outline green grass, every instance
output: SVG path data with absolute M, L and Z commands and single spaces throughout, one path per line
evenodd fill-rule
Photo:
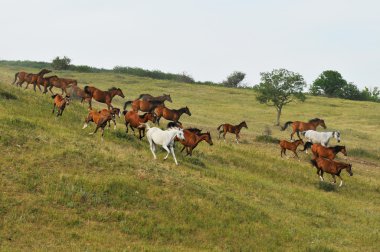
M 171 157 L 163 162 L 164 152 L 159 150 L 157 161 L 153 160 L 146 139 L 140 141 L 132 135 L 126 135 L 122 120 L 118 119 L 118 130 L 106 130 L 104 143 L 100 142 L 100 135 L 88 136 L 95 126 L 81 130 L 88 108 L 75 101 L 67 107 L 62 117 L 57 118 L 51 114 L 52 100 L 50 96 L 10 86 L 14 73 L 22 69 L 4 66 L 0 68 L 0 245 L 2 250 L 182 250 L 218 250 L 359 251 L 377 251 L 380 240 L 380 171 L 379 166 L 380 118 L 378 114 L 380 104 L 309 96 L 305 103 L 288 105 L 284 111 L 283 120 L 306 120 L 316 117 L 324 118 L 329 130 L 338 129 L 342 132 L 342 144 L 347 145 L 348 159 L 353 165 L 353 178 L 343 171 L 344 186 L 339 188 L 326 182 L 322 183 L 309 163 L 310 156 L 300 152 L 301 160 L 280 158 L 280 149 L 271 139 L 289 139 L 290 131 L 280 131 L 278 127 L 270 126 L 271 138 L 260 141 L 262 133 L 275 120 L 275 110 L 255 102 L 255 91 L 249 90 L 187 84 L 108 73 L 96 74 L 68 72 L 54 72 L 60 76 L 78 79 L 80 85 L 92 84 L 104 89 L 113 86 L 121 87 L 127 99 L 116 98 L 113 104 L 121 108 L 124 101 L 135 98 L 141 93 L 163 94 L 170 93 L 174 102 L 166 105 L 173 108 L 189 106 L 192 116 L 184 115 L 181 121 L 186 125 L 212 131 L 214 146 L 203 143 L 194 150 L 193 157 L 185 157 L 177 151 L 179 166 L 175 166 Z M 217 139 L 216 127 L 223 122 L 237 123 L 246 120 L 249 129 L 242 129 L 240 145 L 235 144 L 233 135 L 227 135 L 226 143 Z M 39 69 L 23 69 L 35 73 Z M 338 159 L 343 161 L 343 156 L 339 154 Z M 331 176 L 325 175 L 327 182 Z M 105 105 L 96 104 L 99 108 Z

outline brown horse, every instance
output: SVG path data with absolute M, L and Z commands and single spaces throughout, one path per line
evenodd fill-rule
M 96 128 L 94 132 L 88 134 L 90 134 L 91 135 L 96 133 L 99 128 L 101 128 L 102 133 L 101 136 L 101 140 L 103 141 L 104 132 L 104 128 L 106 127 L 108 122 L 114 118 L 111 117 L 113 117 L 111 113 L 102 113 L 101 111 L 91 110 L 90 111 L 88 115 L 85 119 L 85 123 L 82 129 L 85 129 L 88 125 L 88 123 L 92 121 L 93 122 L 96 124 Z
M 140 94 L 140 96 L 136 99 L 140 99 L 144 101 L 157 101 L 161 102 L 168 101 L 172 103 L 172 98 L 171 100 L 170 94 L 164 94 L 161 96 L 153 97 L 152 95 L 148 94 Z
M 37 82 L 36 83 L 38 87 L 42 86 L 44 87 L 44 91 L 47 87 L 50 87 L 50 79 L 55 78 L 59 78 L 55 75 L 47 77 L 40 76 L 37 78 Z M 50 91 L 54 96 L 54 94 L 50 89 Z
M 156 120 L 156 117 L 154 113 L 149 112 L 139 116 L 138 112 L 132 110 L 130 111 L 123 111 L 124 117 L 125 117 L 126 133 L 128 133 L 128 125 L 129 125 L 134 134 L 135 133 L 134 128 L 137 128 L 139 132 L 139 139 L 141 140 L 145 135 L 145 123 L 148 121 L 152 121 L 154 124 Z
M 244 121 L 237 125 L 225 124 L 221 124 L 217 129 L 219 133 L 218 139 L 219 138 L 220 140 L 220 136 L 223 132 L 223 137 L 225 142 L 225 136 L 227 133 L 228 132 L 236 135 L 236 142 L 239 143 L 240 136 L 239 135 L 240 132 L 243 127 L 247 128 L 248 129 L 247 125 L 245 121 Z M 221 127 L 223 127 L 223 130 L 220 130 Z
M 179 109 L 178 110 L 172 109 L 170 109 L 162 105 L 161 106 L 157 106 L 154 110 L 154 112 L 157 116 L 157 123 L 159 126 L 159 122 L 162 116 L 164 118 L 167 120 L 170 120 L 174 122 L 179 122 L 180 117 L 185 113 L 186 114 L 190 116 L 191 116 L 191 113 L 188 107 L 187 106 Z
M 113 87 L 109 89 L 107 90 L 109 91 L 103 91 L 92 86 L 85 86 L 84 88 L 84 92 L 90 96 L 89 105 L 90 109 L 92 109 L 92 98 L 99 102 L 104 103 L 106 103 L 109 110 L 112 106 L 113 107 L 111 103 L 114 96 L 118 95 L 123 98 L 125 97 L 121 89 L 119 88 Z
M 336 181 L 335 176 L 338 176 L 341 181 L 339 187 L 343 185 L 343 181 L 340 175 L 341 172 L 344 168 L 351 175 L 349 176 L 353 176 L 352 169 L 352 165 L 346 163 L 333 161 L 333 160 L 326 159 L 319 157 L 318 158 L 312 159 L 311 162 L 312 165 L 317 168 L 317 173 L 319 176 L 321 181 L 324 181 L 323 174 L 324 172 L 328 173 L 332 175 L 334 181 L 333 182 L 335 185 Z
M 347 156 L 347 154 L 346 147 L 344 146 L 339 145 L 332 147 L 325 147 L 320 144 L 314 144 L 310 142 L 306 142 L 302 151 L 304 151 L 310 148 L 313 154 L 314 158 L 321 157 L 331 160 L 335 159 L 336 155 L 340 152 L 345 156 Z
M 164 102 L 162 101 L 146 101 L 137 99 L 133 101 L 129 101 L 125 102 L 124 107 L 124 109 L 125 111 L 128 104 L 132 104 L 132 107 L 133 111 L 138 112 L 139 110 L 143 112 L 150 112 L 154 110 L 157 106 L 164 105 Z
M 184 146 L 181 151 L 182 152 L 186 147 L 186 152 L 187 152 L 186 156 L 188 155 L 192 156 L 193 149 L 195 149 L 200 142 L 204 140 L 205 141 L 211 145 L 213 145 L 210 132 L 204 133 L 195 133 L 200 131 L 197 129 L 191 128 L 193 129 L 185 129 L 183 130 L 185 138 L 184 140 L 177 139 L 181 142 L 180 143 Z
M 297 140 L 293 142 L 290 142 L 285 140 L 281 140 L 279 144 L 281 148 L 281 157 L 283 157 L 283 153 L 286 157 L 286 150 L 288 150 L 292 151 L 295 155 L 294 157 L 297 157 L 299 160 L 299 158 L 296 151 L 298 146 L 301 144 L 303 144 L 303 140 L 301 139 Z
M 49 85 L 49 90 L 52 94 L 52 88 L 54 87 L 58 88 L 62 90 L 62 96 L 64 93 L 68 94 L 67 89 L 69 87 L 72 85 L 77 85 L 77 81 L 73 79 L 59 78 L 56 76 L 52 76 L 47 78 L 48 79 L 48 83 L 45 87 L 44 85 L 44 92 L 42 93 L 47 93 L 47 88 Z
M 46 74 L 51 72 L 51 71 L 46 69 L 42 69 L 39 73 L 35 74 L 23 72 L 19 72 L 15 74 L 15 78 L 12 84 L 16 84 L 16 85 L 21 87 L 24 82 L 27 82 L 27 86 L 24 88 L 27 89 L 29 85 L 29 84 L 33 84 L 34 88 L 34 91 L 36 91 L 36 86 L 38 77 L 43 77 L 45 73 Z M 41 90 L 40 86 L 38 84 L 38 88 Z M 16 81 L 17 79 L 18 79 L 17 84 Z
M 80 98 L 81 100 L 81 104 L 83 104 L 83 101 L 88 102 L 89 102 L 91 98 L 90 95 L 85 92 L 81 88 L 76 85 L 73 85 L 72 88 L 72 95 L 73 95 Z
M 316 129 L 319 125 L 326 129 L 326 127 L 325 123 L 323 119 L 315 118 L 310 120 L 308 121 L 310 122 L 293 121 L 295 122 L 290 121 L 286 122 L 282 128 L 281 126 L 281 131 L 284 131 L 291 123 L 292 127 L 292 131 L 293 130 L 290 136 L 291 141 L 292 139 L 294 134 L 297 133 L 298 138 L 300 139 L 299 131 L 300 132 L 310 130 L 316 130 Z
M 58 109 L 57 113 L 57 117 L 60 116 L 62 116 L 62 114 L 66 106 L 68 106 L 70 101 L 70 96 L 67 96 L 63 98 L 61 95 L 57 94 L 56 94 L 51 97 L 54 99 L 54 104 L 52 112 L 54 115 L 55 109 L 56 106 Z

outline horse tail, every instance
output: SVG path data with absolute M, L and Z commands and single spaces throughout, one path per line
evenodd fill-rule
M 310 149 L 313 144 L 312 142 L 307 141 L 304 145 L 304 149 L 300 151 L 306 151 L 304 150 Z
M 90 89 L 89 90 L 89 86 L 85 86 L 84 88 L 84 92 L 89 95 L 92 96 L 92 93 Z
M 225 124 L 222 124 L 218 126 L 217 129 L 219 132 L 220 128 Z
M 136 99 L 141 99 L 144 95 L 145 94 L 140 94 L 138 98 Z
M 18 71 L 16 74 L 15 72 L 15 77 L 13 82 L 12 85 L 14 85 L 18 77 L 19 73 Z
M 123 110 L 124 109 L 125 111 L 128 104 L 132 104 L 132 101 L 126 101 L 124 104 Z
M 123 115 L 127 115 L 125 114 L 129 111 L 125 110 L 123 112 L 122 111 Z
M 293 123 L 292 121 L 289 121 L 285 123 L 283 127 L 281 127 L 281 131 L 284 131 L 289 125 Z
M 55 94 L 51 96 L 53 99 L 59 94 Z

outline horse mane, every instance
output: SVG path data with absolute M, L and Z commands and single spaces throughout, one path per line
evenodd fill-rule
M 313 118 L 315 119 L 311 119 L 307 122 L 311 123 L 316 122 L 322 120 L 318 118 Z
M 334 151 L 334 153 L 337 153 L 346 147 L 344 146 L 339 145 L 332 147 L 328 147 Z
M 53 75 L 53 76 L 44 77 L 45 79 L 49 79 L 54 77 L 58 78 L 58 76 L 57 75 Z
M 196 133 L 198 136 L 198 134 L 202 134 L 201 131 L 203 130 L 193 127 L 189 127 L 191 128 L 187 128 L 185 129 L 191 132 Z
M 107 90 L 109 91 L 118 90 L 120 88 L 112 87 Z
M 142 119 L 144 119 L 144 117 L 150 112 L 146 112 L 148 113 L 145 113 L 141 115 L 138 116 Z

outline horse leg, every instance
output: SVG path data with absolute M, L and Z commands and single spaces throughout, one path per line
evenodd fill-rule
M 239 137 L 239 133 L 236 133 L 236 140 L 237 144 L 239 144 L 239 140 L 237 140 L 241 137 Z
M 295 155 L 294 157 L 297 157 L 299 160 L 299 157 L 296 151 L 296 150 L 293 151 Z
M 101 125 L 97 125 L 95 131 L 91 133 L 88 134 L 92 135 L 95 134 L 100 126 Z
M 170 150 L 174 159 L 176 165 L 178 165 L 178 164 L 174 151 L 172 144 L 170 147 Z
M 283 149 L 281 147 L 281 157 L 283 157 Z
M 156 149 L 155 144 L 151 139 L 149 139 L 150 147 L 150 149 L 154 157 L 154 159 L 157 159 L 155 152 Z
M 134 128 L 130 125 L 129 125 L 131 130 L 133 131 L 133 135 L 135 135 L 135 133 Z
M 291 141 L 295 133 L 295 131 L 293 131 L 290 136 L 290 139 Z
M 126 127 L 126 132 L 128 135 L 128 124 L 130 123 L 127 122 L 125 123 Z
M 333 181 L 332 182 L 334 185 L 336 182 L 336 180 L 335 175 L 332 174 Z
M 165 144 L 161 146 L 167 151 L 167 154 L 164 158 L 165 161 L 168 157 L 171 151 L 168 147 L 168 145 L 167 147 Z
M 340 175 L 337 175 L 341 181 L 339 186 L 340 188 L 343 184 L 343 180 Z
M 114 130 L 116 130 L 116 121 L 117 120 L 113 119 L 112 120 L 114 124 Z
M 89 101 L 89 109 L 92 110 L 92 96 L 91 99 Z
M 299 130 L 296 131 L 296 132 L 299 139 L 302 140 L 299 133 Z
M 324 171 L 322 170 L 320 170 L 320 177 L 321 181 L 324 181 L 323 175 Z
M 183 151 L 186 147 L 187 146 L 183 146 L 183 147 L 180 152 L 182 153 Z
M 101 136 L 101 140 L 103 143 L 104 139 L 104 127 L 101 127 L 101 131 L 102 131 Z
M 224 141 L 225 143 L 225 137 L 227 133 L 227 131 L 224 131 L 223 135 Z
M 55 111 L 55 108 L 56 104 L 54 102 L 52 113 L 53 115 Z

